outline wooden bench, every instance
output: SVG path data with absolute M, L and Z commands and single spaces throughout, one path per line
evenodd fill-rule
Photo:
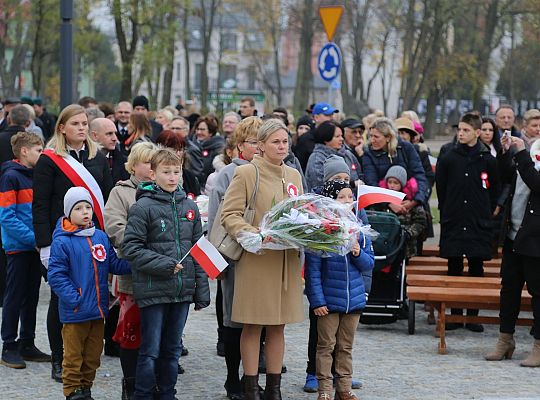
M 487 310 L 498 310 L 500 305 L 500 278 L 492 277 L 459 277 L 439 275 L 419 275 L 409 274 L 407 278 L 407 295 L 409 299 L 409 333 L 414 333 L 415 301 L 423 301 L 432 304 L 437 311 L 436 334 L 440 339 L 438 347 L 439 354 L 446 354 L 445 326 L 446 322 L 493 324 L 500 324 L 499 317 L 489 316 L 446 315 L 446 309 L 455 308 Z M 531 311 L 531 297 L 525 289 L 522 293 L 521 311 Z M 530 318 L 518 318 L 517 324 L 531 326 L 534 321 Z

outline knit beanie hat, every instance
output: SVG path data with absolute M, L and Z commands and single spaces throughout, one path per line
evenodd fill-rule
M 314 129 L 315 125 L 314 121 L 313 120 L 310 116 L 302 116 L 297 120 L 296 127 L 298 130 L 298 127 L 304 125 L 309 126 L 310 129 Z
M 335 200 L 337 197 L 340 191 L 345 188 L 350 188 L 350 184 L 348 182 L 341 180 L 333 180 L 329 181 L 326 181 L 323 186 L 322 195 L 326 197 L 329 197 Z
M 326 181 L 330 179 L 333 176 L 340 173 L 345 173 L 350 176 L 350 170 L 343 157 L 336 155 L 332 155 L 326 159 L 323 166 L 323 180 Z
M 139 95 L 134 98 L 132 103 L 133 107 L 134 108 L 138 106 L 142 106 L 149 110 L 149 102 L 147 98 L 143 95 Z
M 64 214 L 68 219 L 73 209 L 78 203 L 82 202 L 86 202 L 90 204 L 94 208 L 92 199 L 90 194 L 86 188 L 82 187 L 71 187 L 66 193 L 64 197 Z
M 399 165 L 395 165 L 391 167 L 390 167 L 387 172 L 384 178 L 386 182 L 389 178 L 394 178 L 396 179 L 401 183 L 402 189 L 406 186 L 407 180 L 407 173 L 404 167 L 403 167 Z

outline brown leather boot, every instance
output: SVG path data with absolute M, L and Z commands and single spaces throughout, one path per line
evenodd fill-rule
M 512 356 L 515 349 L 515 342 L 512 334 L 506 333 L 500 333 L 495 349 L 491 352 L 485 355 L 485 359 L 488 361 L 500 361 L 504 359 L 511 359 Z
M 340 392 L 336 391 L 335 396 L 335 400 L 358 400 L 358 397 L 351 391 Z
M 244 390 L 244 400 L 261 400 L 259 390 L 258 379 L 258 375 L 253 376 L 245 375 L 243 376 Z
M 282 400 L 280 389 L 281 374 L 270 374 L 266 373 L 266 385 L 264 393 L 264 400 Z
M 536 339 L 534 342 L 532 351 L 531 352 L 527 358 L 519 364 L 523 367 L 540 367 L 540 340 Z

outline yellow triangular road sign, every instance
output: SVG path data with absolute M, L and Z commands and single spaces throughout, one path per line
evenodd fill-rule
M 319 12 L 321 20 L 329 41 L 331 42 L 333 38 L 338 24 L 342 15 L 343 11 L 343 6 L 330 6 L 328 7 L 320 7 Z

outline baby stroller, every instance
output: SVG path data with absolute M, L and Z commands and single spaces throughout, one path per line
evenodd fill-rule
M 405 275 L 405 234 L 396 215 L 390 212 L 366 210 L 368 220 L 372 228 L 380 234 L 373 242 L 375 257 L 375 264 L 373 272 L 371 289 L 366 306 L 361 315 L 360 322 L 364 324 L 384 324 L 396 322 L 399 315 L 406 311 Z

